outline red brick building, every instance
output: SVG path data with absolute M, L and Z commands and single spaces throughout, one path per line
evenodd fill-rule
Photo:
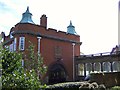
M 16 27 L 12 27 L 8 36 L 7 35 L 6 37 L 4 32 L 2 32 L 2 36 L 4 41 L 4 45 L 5 47 L 9 47 L 10 51 L 15 51 L 19 50 L 22 52 L 26 53 L 26 49 L 27 49 L 29 45 L 29 41 L 33 43 L 35 46 L 35 51 L 41 54 L 44 59 L 44 63 L 47 67 L 48 65 L 48 71 L 46 77 L 46 78 L 48 82 L 52 82 L 58 79 L 59 78 L 58 83 L 59 81 L 59 80 L 66 81 L 70 81 L 74 80 L 74 56 L 79 56 L 80 54 L 80 47 L 81 43 L 80 40 L 80 36 L 76 34 L 75 29 L 75 28 L 70 21 L 70 25 L 67 28 L 67 32 L 59 31 L 55 30 L 57 29 L 47 28 L 47 19 L 46 15 L 42 15 L 40 19 L 40 25 L 36 25 L 32 20 L 32 15 L 29 11 L 29 9 L 28 7 L 25 13 L 24 12 L 21 21 L 14 26 Z

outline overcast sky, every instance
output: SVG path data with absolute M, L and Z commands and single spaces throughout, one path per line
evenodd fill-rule
M 33 15 L 33 17 L 32 17 L 35 24 L 39 24 L 40 20 L 39 20 L 42 14 L 46 14 L 46 15 L 48 18 L 48 28 L 52 28 L 63 31 L 67 31 L 67 27 L 71 19 L 72 23 L 75 27 L 76 32 L 80 35 L 80 39 L 82 43 L 81 47 L 81 52 L 83 52 L 85 54 L 99 53 L 106 52 L 110 52 L 114 46 L 118 44 L 118 1 L 120 0 L 0 0 L 0 32 L 4 31 L 8 36 L 10 29 L 20 21 L 22 17 L 22 12 L 23 14 L 26 10 L 27 6 L 29 6 L 30 11 Z

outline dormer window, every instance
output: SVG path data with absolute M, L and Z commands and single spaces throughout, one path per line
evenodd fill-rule
M 20 50 L 24 50 L 25 48 L 25 37 L 20 37 L 19 40 L 19 48 Z

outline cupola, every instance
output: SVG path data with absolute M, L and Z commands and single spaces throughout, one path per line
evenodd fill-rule
M 20 22 L 21 23 L 28 23 L 35 24 L 32 19 L 32 15 L 29 11 L 29 7 L 28 6 L 26 12 L 22 14 L 22 18 Z
M 70 24 L 67 28 L 67 33 L 69 34 L 73 34 L 77 35 L 76 30 L 75 32 L 75 27 L 73 26 L 71 21 L 70 20 Z

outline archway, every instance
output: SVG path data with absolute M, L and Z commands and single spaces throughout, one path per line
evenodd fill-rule
M 66 75 L 67 77 L 66 72 L 66 71 L 63 65 L 59 64 L 56 64 L 52 65 L 49 69 L 49 83 L 51 84 L 58 83 L 66 81 Z

